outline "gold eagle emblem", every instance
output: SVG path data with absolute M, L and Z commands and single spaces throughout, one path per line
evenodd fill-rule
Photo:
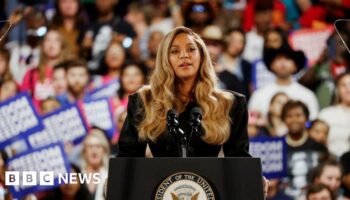
M 171 192 L 172 199 L 175 200 L 186 200 L 188 199 L 181 198 L 179 197 L 175 194 Z M 197 193 L 193 195 L 190 199 L 191 200 L 198 200 L 199 194 L 199 192 L 197 192 Z

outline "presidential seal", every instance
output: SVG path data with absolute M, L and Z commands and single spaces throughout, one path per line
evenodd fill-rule
M 188 172 L 178 172 L 180 173 L 173 174 L 165 179 L 159 186 L 155 194 L 155 200 L 215 200 L 215 195 L 213 190 L 209 183 L 202 177 L 196 174 Z

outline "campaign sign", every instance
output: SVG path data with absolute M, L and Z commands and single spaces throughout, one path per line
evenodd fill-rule
M 89 101 L 85 101 L 82 106 L 84 111 L 85 117 L 88 123 L 91 127 L 97 127 L 102 129 L 105 130 L 109 138 L 112 138 L 114 133 L 116 129 L 115 121 L 113 117 L 112 106 L 108 98 L 104 98 L 102 99 Z
M 268 178 L 281 178 L 286 176 L 287 172 L 287 148 L 284 137 L 277 137 L 273 138 L 269 137 L 258 137 L 256 138 L 250 139 L 250 154 L 254 157 L 258 157 L 261 159 L 262 165 L 263 174 Z
M 69 141 L 74 143 L 72 144 L 77 144 L 81 142 L 88 132 L 86 123 L 85 122 L 83 116 L 79 110 L 76 104 L 63 107 L 51 113 L 46 115 L 42 118 L 44 126 L 45 126 L 45 130 L 34 133 L 29 135 L 28 140 L 29 145 L 33 148 L 36 148 L 60 141 L 64 142 Z
M 252 72 L 252 80 L 254 88 L 254 90 L 256 90 L 270 84 L 275 82 L 275 75 L 270 71 L 268 69 L 263 61 L 264 60 L 257 60 L 253 63 Z
M 92 99 L 96 99 L 112 97 L 117 95 L 117 91 L 119 90 L 120 86 L 120 84 L 119 79 L 115 79 L 100 87 L 95 89 L 88 93 L 89 98 Z
M 324 29 L 304 29 L 296 30 L 291 33 L 288 38 L 290 44 L 292 48 L 298 50 L 302 50 L 305 54 L 308 60 L 308 65 L 311 66 L 315 64 L 321 55 L 323 51 L 327 46 L 327 40 L 329 37 L 333 32 L 333 26 L 330 26 Z
M 21 138 L 23 138 L 31 133 L 39 131 L 44 128 L 42 124 L 39 116 L 35 109 L 29 96 L 25 93 L 20 93 L 14 97 L 7 100 L 1 103 L 0 104 L 0 149 L 2 149 L 6 146 Z
M 33 150 L 30 150 L 17 155 L 10 159 L 9 159 L 7 163 L 8 169 L 6 176 L 6 185 L 10 186 L 9 189 L 14 198 L 19 198 L 23 197 L 27 194 L 50 189 L 59 186 L 59 181 L 58 179 L 60 175 L 67 174 L 70 172 L 70 164 L 68 160 L 62 143 L 56 143 L 44 147 Z
M 22 138 L 24 139 L 20 139 L 15 141 L 10 145 L 6 147 L 5 146 L 5 151 L 7 150 L 9 152 L 16 154 L 21 153 L 25 151 L 29 150 L 29 144 L 27 142 L 26 138 Z M 13 155 L 9 155 L 10 157 Z M 10 149 L 7 149 L 8 148 Z

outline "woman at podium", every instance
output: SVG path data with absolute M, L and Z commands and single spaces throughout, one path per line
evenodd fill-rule
M 221 90 L 217 86 L 217 77 L 207 49 L 202 39 L 190 29 L 179 26 L 165 36 L 159 46 L 156 61 L 156 66 L 148 86 L 144 86 L 135 93 L 129 96 L 127 111 L 127 116 L 122 129 L 119 141 L 119 157 L 145 157 L 146 146 L 148 145 L 154 157 L 181 157 L 186 150 L 186 157 L 217 157 L 221 151 L 227 157 L 249 157 L 249 142 L 247 132 L 247 125 L 248 115 L 245 97 L 238 93 Z M 196 132 L 194 126 L 199 124 L 200 128 Z

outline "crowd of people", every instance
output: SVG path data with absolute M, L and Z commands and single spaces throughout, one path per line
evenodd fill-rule
M 272 200 L 304 199 L 309 200 L 346 200 L 350 198 L 350 53 L 345 45 L 350 43 L 350 24 L 342 24 L 338 28 L 340 35 L 335 30 L 328 38 L 320 56 L 314 63 L 310 64 L 305 52 L 293 48 L 288 37 L 294 30 L 309 29 L 324 29 L 332 25 L 336 19 L 349 17 L 350 1 L 322 0 L 242 0 L 238 1 L 222 0 L 138 0 L 131 1 L 105 0 L 82 1 L 78 0 L 53 0 L 16 3 L 8 0 L 0 2 L 0 14 L 9 14 L 0 19 L 8 19 L 15 28 L 0 43 L 0 104 L 10 98 L 21 92 L 29 92 L 36 110 L 43 116 L 61 107 L 89 99 L 89 93 L 112 82 L 119 82 L 117 86 L 110 97 L 113 102 L 114 122 L 118 129 L 111 138 L 105 137 L 106 133 L 100 127 L 92 127 L 79 148 L 66 144 L 66 153 L 79 154 L 72 159 L 72 168 L 75 172 L 100 173 L 107 177 L 109 157 L 118 155 L 118 140 L 120 131 L 127 113 L 128 96 L 134 93 L 142 86 L 148 84 L 156 63 L 158 46 L 164 36 L 176 26 L 185 26 L 190 28 L 201 36 L 205 42 L 214 65 L 220 88 L 244 94 L 248 103 L 249 118 L 248 125 L 248 137 L 284 137 L 287 145 L 288 169 L 287 176 L 277 179 L 271 179 L 267 199 Z M 67 184 L 53 190 L 29 195 L 27 199 L 104 199 L 103 185 Z M 0 162 L 2 172 L 6 170 L 5 161 L 17 152 L 2 151 Z M 7 32 L 9 21 L 0 23 L 0 34 Z M 145 153 L 147 157 L 152 157 L 152 152 L 148 149 Z M 1 186 L 5 181 L 1 172 L 0 178 Z M 11 199 L 11 195 L 7 193 L 6 198 Z M 11 3 L 13 10 L 7 9 Z

